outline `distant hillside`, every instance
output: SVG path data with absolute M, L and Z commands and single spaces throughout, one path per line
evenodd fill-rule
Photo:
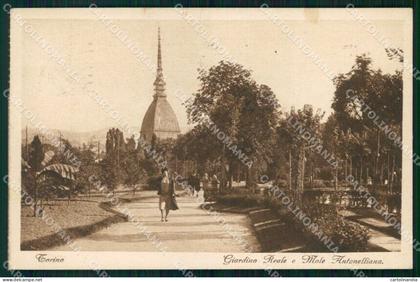
M 100 144 L 101 150 L 104 150 L 105 146 L 106 136 L 107 133 L 110 128 L 103 128 L 103 129 L 87 132 L 82 132 L 63 130 L 51 129 L 51 131 L 55 136 L 59 137 L 61 133 L 62 138 L 67 139 L 73 146 L 78 147 L 82 147 L 83 143 L 87 145 L 89 144 L 93 144 L 96 146 L 99 140 Z M 39 135 L 43 138 L 40 133 L 40 131 L 34 128 L 28 127 L 28 142 L 31 142 L 35 135 Z M 191 124 L 181 128 L 181 132 L 184 133 L 190 130 L 192 128 Z M 25 142 L 25 128 L 22 131 L 22 142 Z M 132 132 L 138 132 L 140 128 L 131 127 Z M 124 132 L 124 137 L 127 138 L 131 136 L 126 132 Z M 41 140 L 44 142 L 48 142 L 48 140 Z
M 62 138 L 67 139 L 72 145 L 76 147 L 80 147 L 84 144 L 88 145 L 89 144 L 93 144 L 96 146 L 99 140 L 100 144 L 101 150 L 105 148 L 106 135 L 109 129 L 108 127 L 103 129 L 97 130 L 89 132 L 81 132 L 62 130 L 51 129 L 50 131 L 56 136 L 59 137 L 61 133 Z M 49 142 L 40 133 L 38 129 L 28 127 L 28 142 L 31 142 L 35 135 L 40 135 L 43 142 Z M 22 131 L 22 142 L 25 142 L 25 128 Z M 128 138 L 129 136 L 127 132 L 124 132 L 124 137 Z M 138 129 L 134 128 L 130 128 L 136 133 Z

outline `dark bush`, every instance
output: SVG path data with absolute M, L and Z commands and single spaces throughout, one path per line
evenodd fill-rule
M 333 178 L 333 176 L 332 169 L 328 167 L 323 167 L 325 168 L 321 168 L 319 172 L 318 177 L 323 180 L 332 180 Z
M 280 188 L 288 188 L 289 186 L 289 182 L 286 180 L 282 179 L 278 179 L 275 184 Z
M 325 182 L 324 180 L 320 179 L 315 179 L 317 180 L 313 180 L 313 187 L 316 188 L 324 188 L 326 187 Z
M 332 180 L 324 180 L 324 185 L 325 185 L 324 187 L 332 188 L 335 187 L 335 182 Z
M 317 224 L 323 235 L 328 236 L 340 252 L 351 251 L 355 252 L 358 251 L 366 251 L 368 243 L 369 235 L 368 229 L 356 223 L 347 220 L 339 214 L 336 207 L 334 206 L 319 204 L 313 204 L 304 208 L 305 211 L 312 222 Z M 321 247 L 322 247 L 322 242 L 320 242 L 318 237 L 313 234 L 308 235 L 314 238 L 312 240 L 317 240 Z M 312 233 L 307 227 L 306 232 Z M 328 249 L 325 245 L 323 248 Z
M 259 195 L 234 193 L 234 194 L 219 195 L 216 199 L 217 202 L 226 205 L 233 206 L 246 207 L 259 206 L 271 209 L 281 216 L 283 221 L 293 228 L 304 233 L 307 238 L 311 249 L 315 251 L 332 251 L 337 246 L 339 252 L 352 251 L 366 251 L 368 243 L 369 235 L 368 229 L 356 223 L 350 222 L 340 215 L 335 206 L 331 205 L 320 204 L 313 201 L 307 205 L 298 208 L 311 220 L 311 224 L 306 226 L 303 223 L 302 218 L 294 214 L 281 203 L 280 199 Z M 329 242 L 334 242 L 330 250 L 318 237 L 320 231 L 323 238 L 327 237 Z M 315 223 L 318 227 L 316 232 L 309 227 Z M 294 202 L 293 198 L 290 194 L 289 197 Z
M 219 203 L 231 206 L 248 207 L 259 205 L 263 204 L 266 197 L 261 196 L 261 195 L 248 194 L 242 193 L 244 194 L 233 193 L 231 194 L 220 195 L 216 196 L 216 201 Z

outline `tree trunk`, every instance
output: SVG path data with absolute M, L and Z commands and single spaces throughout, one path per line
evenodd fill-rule
M 305 182 L 304 184 L 305 176 L 305 153 L 304 149 L 302 149 L 300 157 L 300 163 L 302 167 L 301 172 L 301 186 L 299 190 L 300 193 L 303 193 Z
M 232 185 L 233 171 L 232 172 L 233 168 L 232 163 L 229 164 L 228 177 L 228 188 L 231 190 L 232 189 Z
M 313 190 L 313 186 L 314 170 L 314 164 L 312 160 L 311 165 L 311 173 L 310 182 L 310 186 Z
M 251 190 L 254 190 L 256 187 L 257 186 L 256 181 L 256 171 L 253 165 L 250 169 L 249 167 L 247 170 L 247 176 L 246 187 Z
M 390 188 L 391 194 L 393 193 L 394 183 L 395 179 L 394 179 L 395 163 L 395 156 L 396 155 L 392 154 L 392 163 L 391 178 L 391 190 Z
M 298 183 L 299 185 L 297 190 L 298 194 L 297 197 L 299 205 L 303 204 L 302 203 L 303 193 L 304 189 L 304 185 L 305 167 L 305 152 L 303 148 L 302 148 L 299 153 L 299 166 L 300 170 L 298 178 Z
M 37 183 L 36 177 L 34 177 L 34 217 L 37 217 L 37 207 L 38 209 L 37 202 L 38 202 Z
M 334 186 L 336 192 L 338 189 L 338 168 L 335 168 L 335 174 L 334 179 L 335 177 Z
M 348 161 L 347 154 L 345 160 L 344 172 L 344 176 L 345 178 L 343 179 L 347 179 L 348 173 L 347 175 L 348 171 Z
M 220 188 L 220 192 L 224 191 L 224 190 L 226 183 L 226 176 L 225 159 L 225 145 L 223 144 L 222 154 L 221 163 L 221 173 Z
M 292 157 L 291 150 L 289 150 L 289 189 L 291 192 L 292 188 Z
M 370 167 L 366 166 L 366 185 L 368 183 L 369 173 L 369 168 Z
M 384 183 L 383 178 L 384 178 L 383 175 L 383 169 L 384 171 L 383 162 L 380 167 L 380 181 L 381 185 Z
M 388 194 L 390 190 L 390 159 L 389 150 L 387 153 L 387 187 L 388 185 L 387 190 Z
M 305 157 L 303 148 L 299 148 L 293 155 L 291 162 L 291 179 L 292 192 L 298 204 L 299 204 L 300 206 L 302 197 L 304 180 L 304 159 Z
M 379 164 L 380 147 L 380 139 L 379 128 L 377 131 L 377 146 L 376 159 L 375 157 L 376 161 L 376 166 L 374 174 L 376 178 L 377 175 L 377 171 Z M 381 184 L 382 182 L 382 168 L 383 168 L 381 164 Z

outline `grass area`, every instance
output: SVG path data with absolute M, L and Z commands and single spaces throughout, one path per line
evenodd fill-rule
M 33 208 L 29 206 L 22 206 L 21 215 L 21 237 L 22 249 L 43 249 L 62 244 L 65 242 L 60 242 L 61 238 L 57 238 L 57 235 L 55 226 L 60 226 L 73 239 L 78 237 L 87 235 L 104 227 L 116 222 L 124 221 L 123 217 L 117 215 L 109 209 L 105 209 L 102 203 L 110 200 L 105 197 L 85 197 L 70 200 L 70 202 L 58 200 L 48 202 L 43 204 L 44 217 L 53 219 L 44 220 L 40 217 L 33 217 Z M 125 198 L 131 198 L 133 194 L 124 195 Z

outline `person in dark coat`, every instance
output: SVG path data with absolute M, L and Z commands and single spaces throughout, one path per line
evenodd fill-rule
M 208 197 L 210 183 L 210 180 L 207 173 L 204 173 L 204 175 L 201 181 L 203 185 L 204 199 L 205 201 Z
M 162 170 L 162 177 L 160 185 L 158 190 L 159 200 L 159 208 L 161 212 L 161 221 L 164 222 L 162 221 L 168 222 L 167 218 L 170 210 L 175 210 L 179 209 L 175 199 L 174 181 L 170 178 L 168 170 L 166 168 Z
M 196 173 L 193 173 L 188 179 L 188 183 L 190 187 L 189 187 L 191 191 L 192 196 L 196 196 L 195 195 L 197 191 L 197 196 L 198 196 L 198 192 L 200 189 L 200 181 Z
M 192 182 L 192 186 L 194 190 L 193 195 L 195 195 L 197 198 L 199 194 L 199 192 L 201 189 L 200 185 L 200 181 L 199 177 L 195 172 L 193 175 Z

